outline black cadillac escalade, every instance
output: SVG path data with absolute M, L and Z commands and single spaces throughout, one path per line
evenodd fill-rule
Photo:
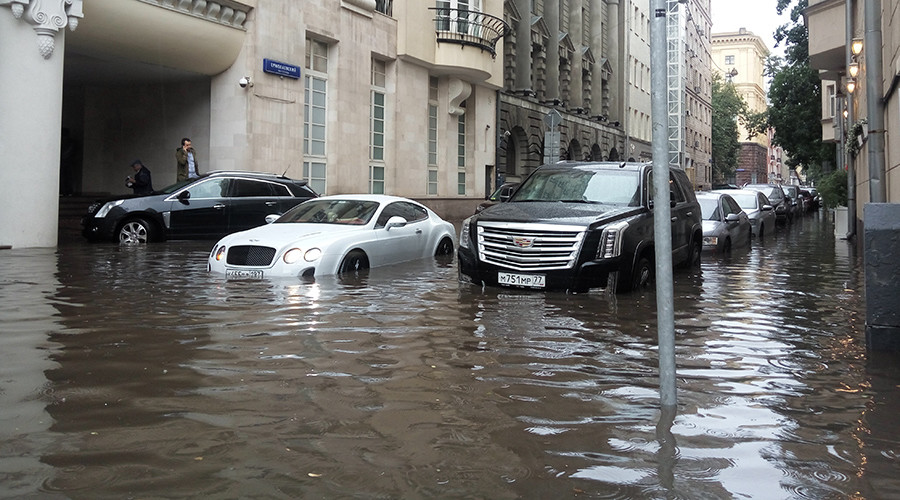
M 564 163 L 540 166 L 526 179 L 507 203 L 497 204 L 463 221 L 459 240 L 458 259 L 460 280 L 485 285 L 580 291 L 611 286 L 618 292 L 644 287 L 652 281 L 654 270 L 654 207 L 651 164 L 647 163 L 593 162 L 589 163 Z M 670 169 L 673 265 L 698 265 L 702 246 L 701 212 L 688 177 L 682 170 Z

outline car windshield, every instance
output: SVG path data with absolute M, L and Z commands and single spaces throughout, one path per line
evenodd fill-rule
M 277 219 L 274 223 L 322 223 L 344 225 L 366 225 L 371 219 L 379 205 L 377 201 L 333 199 L 327 200 L 319 199 L 305 202 L 293 208 Z
M 601 170 L 581 168 L 573 168 L 562 171 L 556 169 L 538 170 L 521 185 L 511 200 L 517 202 L 527 202 L 544 201 L 590 203 L 613 205 L 639 206 L 641 202 L 640 195 L 640 172 L 628 170 Z
M 738 204 L 742 209 L 757 209 L 757 197 L 755 193 L 734 193 L 730 195 Z
M 720 220 L 718 198 L 697 197 L 701 207 L 702 217 L 705 220 Z

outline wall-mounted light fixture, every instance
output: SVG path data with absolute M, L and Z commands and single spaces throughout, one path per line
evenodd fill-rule
M 855 78 L 858 76 L 859 72 L 859 64 L 855 61 L 851 62 L 848 66 L 848 72 L 850 76 L 850 77 Z
M 854 78 L 848 78 L 846 84 L 846 89 L 849 94 L 853 94 L 856 88 L 856 79 Z
M 851 42 L 851 51 L 852 55 L 857 56 L 862 52 L 863 48 L 863 39 L 859 38 L 854 38 Z

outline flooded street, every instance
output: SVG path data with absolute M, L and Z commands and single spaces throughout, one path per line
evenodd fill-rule
M 684 498 L 890 498 L 900 489 L 900 365 L 895 357 L 880 358 L 866 351 L 861 259 L 845 241 L 835 239 L 824 212 L 779 229 L 777 236 L 726 259 L 705 257 L 699 274 L 676 273 L 675 297 L 678 404 L 675 415 L 659 411 L 655 292 L 613 296 L 600 292 L 578 295 L 477 287 L 457 282 L 456 262 L 425 261 L 374 270 L 361 280 L 227 282 L 206 272 L 206 256 L 213 242 L 172 242 L 136 248 L 68 242 L 55 249 L 0 251 L 0 498 Z

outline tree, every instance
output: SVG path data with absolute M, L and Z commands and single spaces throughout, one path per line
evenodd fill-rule
M 739 152 L 741 148 L 738 135 L 738 123 L 742 116 L 746 114 L 747 108 L 746 104 L 730 82 L 725 82 L 717 72 L 712 79 L 712 95 L 711 99 L 712 115 L 712 160 L 715 179 L 725 180 L 733 176 L 738 163 Z
M 816 178 L 820 175 L 822 166 L 833 159 L 835 145 L 823 143 L 821 135 L 821 81 L 816 70 L 809 67 L 808 30 L 802 20 L 802 12 L 808 5 L 808 0 L 778 0 L 777 9 L 778 15 L 789 9 L 791 22 L 779 27 L 774 34 L 776 45 L 785 43 L 785 60 L 776 57 L 768 58 L 766 73 L 771 79 L 768 95 L 770 103 L 766 118 L 755 123 L 753 132 L 764 133 L 766 127 L 772 127 L 774 131 L 773 141 L 789 153 L 787 165 L 791 167 L 802 166 L 810 177 Z

